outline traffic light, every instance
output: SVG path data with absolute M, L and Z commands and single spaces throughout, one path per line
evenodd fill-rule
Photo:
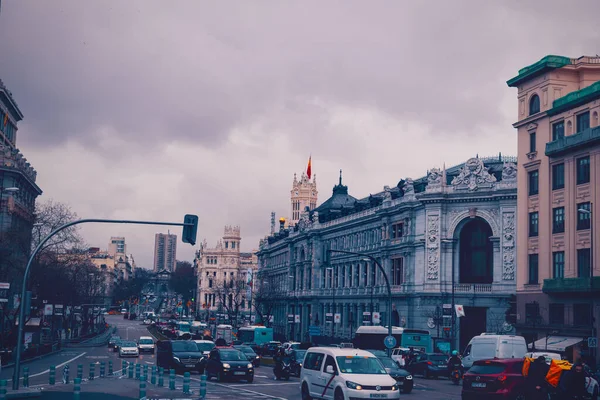
M 194 246 L 196 242 L 197 231 L 198 225 L 198 216 L 189 214 L 186 214 L 184 218 L 184 224 L 183 228 L 182 241 L 185 243 L 189 243 Z
M 510 296 L 509 301 L 509 307 L 506 311 L 505 316 L 506 322 L 514 326 L 517 322 L 517 309 L 516 294 L 515 296 L 514 294 Z

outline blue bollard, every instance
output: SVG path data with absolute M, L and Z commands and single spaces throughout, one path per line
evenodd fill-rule
M 80 399 L 81 383 L 81 379 L 79 378 L 75 378 L 74 381 L 74 387 L 73 398 L 74 400 L 78 400 Z
M 161 367 L 159 369 L 158 386 L 160 387 L 164 387 L 164 369 L 165 368 Z
M 143 367 L 143 375 L 147 380 L 148 374 L 148 365 L 145 364 Z
M 95 365 L 94 363 L 90 363 L 89 370 L 89 381 L 94 380 L 95 376 Z
M 175 390 L 175 371 L 174 369 L 170 369 L 169 378 L 169 389 L 171 390 Z
M 156 383 L 156 379 L 157 369 L 155 365 L 152 366 L 151 375 L 151 384 L 155 385 Z
M 23 370 L 23 387 L 29 387 L 29 369 L 28 367 L 24 367 Z
M 183 393 L 186 394 L 190 394 L 190 372 L 186 372 L 184 373 L 183 384 Z
M 136 363 L 135 366 L 135 379 L 138 380 L 141 378 L 141 365 Z
M 0 400 L 2 400 L 6 399 L 7 387 L 7 380 L 0 380 Z
M 77 378 L 81 381 L 83 378 L 83 365 L 81 364 L 79 364 L 77 370 Z
M 56 367 L 53 365 L 51 365 L 49 371 L 49 384 L 51 385 L 55 385 L 55 381 Z
M 145 399 L 146 395 L 146 381 L 147 377 L 146 376 L 142 376 L 140 380 L 139 387 L 139 398 L 141 399 Z
M 111 376 L 113 375 L 113 364 L 112 360 L 109 360 L 108 365 L 108 375 Z
M 200 387 L 200 399 L 205 399 L 206 397 L 206 390 L 207 380 L 207 376 L 208 375 L 204 374 L 201 376 Z
M 101 362 L 100 367 L 100 376 L 101 378 L 105 376 L 105 362 L 103 362 L 105 361 Z
M 131 363 L 129 363 L 128 368 L 128 378 L 133 378 L 134 375 L 133 370 L 133 364 Z

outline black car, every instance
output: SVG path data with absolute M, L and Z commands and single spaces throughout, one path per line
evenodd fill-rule
M 120 336 L 116 335 L 112 335 L 109 340 L 108 343 L 108 347 L 110 348 L 112 347 L 114 351 L 115 346 L 115 343 L 121 339 Z
M 425 353 L 417 356 L 415 361 L 406 366 L 406 368 L 412 375 L 420 374 L 427 379 L 434 377 L 447 376 L 448 374 L 447 362 L 448 358 L 445 354 L 429 353 Z
M 407 394 L 411 392 L 413 388 L 414 384 L 413 378 L 411 374 L 407 371 L 399 367 L 396 361 L 389 357 L 385 357 L 377 356 L 390 376 L 396 380 L 399 387 L 402 392 Z
M 234 348 L 214 348 L 210 354 L 206 366 L 206 374 L 208 379 L 214 376 L 220 382 L 228 379 L 245 380 L 249 383 L 253 383 L 254 373 L 254 369 L 253 364 L 249 362 L 246 355 L 240 351 Z
M 180 340 L 176 341 L 166 340 L 161 340 L 156 343 L 156 363 L 158 367 L 162 367 L 166 369 L 174 369 L 178 372 L 193 371 L 203 372 L 201 361 L 204 355 L 199 350 L 195 342 L 191 341 L 186 341 Z
M 305 355 L 307 351 L 308 350 L 294 350 L 292 354 L 293 356 L 291 367 L 292 370 L 291 373 L 299 377 L 300 376 L 303 363 Z
M 259 367 L 260 365 L 261 358 L 256 353 L 250 346 L 238 345 L 236 345 L 232 346 L 236 349 L 240 350 L 241 352 L 245 354 L 248 359 L 254 366 L 255 367 Z

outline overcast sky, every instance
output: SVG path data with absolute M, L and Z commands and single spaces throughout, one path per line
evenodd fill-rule
M 428 168 L 455 165 L 475 155 L 516 154 L 516 134 L 511 125 L 516 119 L 516 91 L 504 83 L 523 67 L 550 53 L 574 57 L 600 54 L 599 0 L 586 1 L 348 1 L 179 1 L 3 0 L 0 18 L 0 77 L 10 89 L 26 118 L 19 125 L 18 146 L 37 171 L 42 197 L 68 203 L 82 217 L 181 221 L 186 212 L 200 215 L 199 240 L 206 238 L 212 247 L 222 235 L 224 225 L 241 225 L 243 251 L 257 249 L 259 239 L 269 233 L 270 211 L 288 217 L 293 173 L 302 173 L 310 153 L 317 176 L 320 203 L 328 198 L 341 170 L 351 195 L 362 197 L 396 184 L 402 178 L 423 176 Z M 81 230 L 90 245 L 106 248 L 111 235 L 126 237 L 128 248 L 140 266 L 152 268 L 154 235 L 161 228 L 132 226 L 87 226 Z M 192 260 L 194 248 L 178 241 L 178 259 Z M 180 227 L 171 230 L 181 236 Z

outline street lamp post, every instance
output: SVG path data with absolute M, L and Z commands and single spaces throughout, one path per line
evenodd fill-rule
M 393 306 L 391 288 L 387 274 L 382 266 L 375 257 L 367 254 L 355 252 L 340 250 L 336 250 L 330 249 L 326 251 L 329 253 L 337 253 L 353 255 L 369 258 L 373 262 L 377 265 L 383 276 L 385 281 L 388 293 L 388 336 L 392 336 L 392 304 Z M 387 351 L 389 357 L 391 354 L 391 350 L 389 347 Z
M 589 210 L 582 208 L 578 209 L 578 212 L 588 215 L 590 220 L 590 269 L 589 273 L 590 279 L 590 311 L 591 333 L 591 337 L 595 338 L 597 337 L 595 325 L 594 305 L 594 295 L 593 291 L 594 287 L 593 281 L 594 277 L 594 248 L 595 250 L 594 241 L 594 224 L 593 203 L 590 203 Z M 596 359 L 595 348 L 591 347 L 593 348 L 589 348 L 590 357 L 596 365 Z

